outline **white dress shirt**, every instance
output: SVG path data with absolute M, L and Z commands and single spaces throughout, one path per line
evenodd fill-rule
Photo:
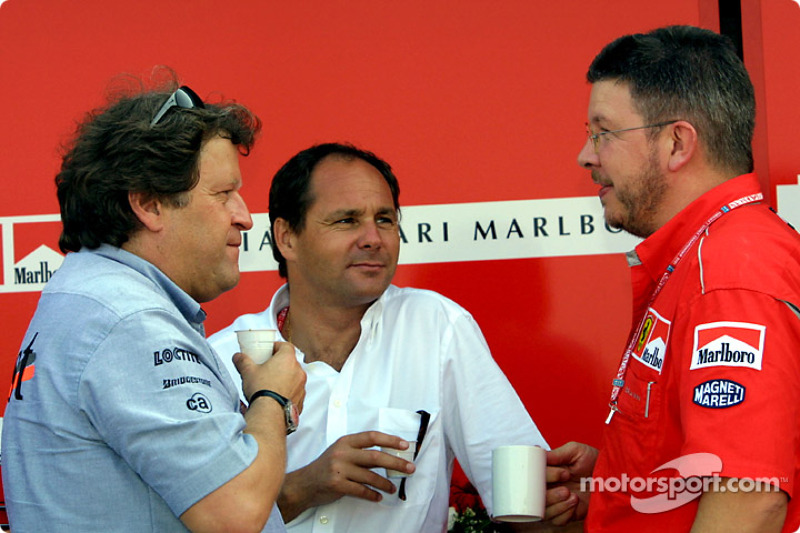
M 290 533 L 438 533 L 446 530 L 450 482 L 455 457 L 491 512 L 491 450 L 497 446 L 515 444 L 548 446 L 502 371 L 494 361 L 477 324 L 468 312 L 440 294 L 425 290 L 390 286 L 362 317 L 360 339 L 339 373 L 324 362 L 303 363 L 303 355 L 298 349 L 297 356 L 308 376 L 305 401 L 298 431 L 288 437 L 288 473 L 313 462 L 341 436 L 369 430 L 378 430 L 401 436 L 416 434 L 418 427 L 400 427 L 404 418 L 415 419 L 414 413 L 420 409 L 430 413 L 429 427 L 416 461 L 416 472 L 406 480 L 407 501 L 386 493 L 379 503 L 346 496 L 332 503 L 307 510 L 287 525 Z M 267 311 L 238 317 L 232 325 L 210 337 L 211 344 L 226 363 L 234 378 L 241 381 L 230 359 L 237 350 L 236 329 L 276 329 L 276 315 L 290 303 L 286 285 L 276 293 Z

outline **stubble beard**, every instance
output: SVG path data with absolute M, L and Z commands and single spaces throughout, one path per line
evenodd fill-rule
M 645 167 L 639 174 L 636 179 L 626 186 L 621 188 L 614 187 L 616 198 L 624 209 L 619 217 L 606 220 L 609 226 L 621 229 L 637 237 L 646 238 L 658 229 L 656 222 L 657 214 L 667 190 L 666 178 L 659 169 L 655 151 L 651 151 L 650 157 Z

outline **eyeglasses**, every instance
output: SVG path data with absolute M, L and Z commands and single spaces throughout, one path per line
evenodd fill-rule
M 660 127 L 678 122 L 678 119 L 674 120 L 666 121 L 653 124 L 635 127 L 595 133 L 592 131 L 588 122 L 585 124 L 587 132 L 588 138 L 592 142 L 594 153 L 598 152 L 599 141 L 601 136 L 609 134 L 658 127 Z
M 162 106 L 151 121 L 150 128 L 158 123 L 168 111 L 174 107 L 178 107 L 184 109 L 205 108 L 203 101 L 193 90 L 186 86 L 181 86 L 172 94 Z

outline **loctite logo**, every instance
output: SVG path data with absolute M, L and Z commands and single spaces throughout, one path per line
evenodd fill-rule
M 693 354 L 690 370 L 723 366 L 750 368 L 761 371 L 765 331 L 765 326 L 757 324 L 734 322 L 716 322 L 695 327 Z

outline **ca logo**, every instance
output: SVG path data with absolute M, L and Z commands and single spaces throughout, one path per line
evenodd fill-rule
M 208 399 L 204 395 L 200 393 L 195 393 L 191 398 L 186 401 L 187 409 L 204 413 L 208 413 L 212 411 L 211 405 Z

